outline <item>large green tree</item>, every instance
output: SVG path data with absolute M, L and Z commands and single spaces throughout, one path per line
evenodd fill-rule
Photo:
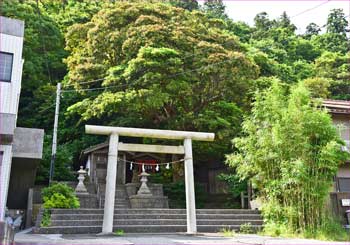
M 318 46 L 326 51 L 337 52 L 345 53 L 349 51 L 349 39 L 347 38 L 347 34 L 349 31 L 348 26 L 348 22 L 342 9 L 334 9 L 329 13 L 326 28 L 327 26 L 327 31 L 325 34 L 312 37 L 312 40 L 315 46 Z
M 188 130 L 199 130 L 217 132 L 217 143 L 207 150 L 205 154 L 220 157 L 229 148 L 229 137 L 237 133 L 241 113 L 239 107 L 244 106 L 251 83 L 258 73 L 256 65 L 244 55 L 245 50 L 236 37 L 226 31 L 224 25 L 198 11 L 191 12 L 159 3 L 143 3 L 118 2 L 107 6 L 96 15 L 88 23 L 75 25 L 70 28 L 67 35 L 67 49 L 72 54 L 67 58 L 69 85 L 74 85 L 76 89 L 83 88 L 95 89 L 102 86 L 107 89 L 85 92 L 83 100 L 70 107 L 69 111 L 71 115 L 80 115 L 83 122 L 94 120 L 102 124 Z M 79 83 L 104 77 L 104 82 L 83 85 Z
M 225 20 L 229 18 L 225 12 L 226 7 L 223 2 L 222 0 L 206 0 L 204 3 L 204 9 L 207 14 L 211 17 L 220 19 L 224 19 Z

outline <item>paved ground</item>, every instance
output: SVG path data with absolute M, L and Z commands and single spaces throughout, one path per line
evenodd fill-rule
M 277 238 L 255 235 L 245 235 L 239 234 L 233 237 L 224 237 L 220 234 L 202 234 L 191 236 L 184 234 L 126 234 L 122 236 L 101 237 L 97 237 L 94 235 L 47 235 L 19 233 L 15 237 L 15 244 L 37 245 L 50 244 L 82 244 L 86 245 L 91 244 L 106 245 L 106 244 L 110 245 L 114 244 L 119 245 L 125 244 L 126 245 L 156 245 L 175 244 L 179 245 L 184 244 L 192 245 L 217 244 L 252 244 L 271 245 L 294 244 L 306 245 L 307 244 L 335 244 L 350 245 L 350 242 L 327 242 L 314 240 L 298 239 Z

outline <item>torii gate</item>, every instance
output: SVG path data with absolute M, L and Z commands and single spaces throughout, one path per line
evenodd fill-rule
M 177 154 L 184 154 L 184 157 L 186 200 L 187 233 L 196 233 L 197 231 L 195 202 L 194 181 L 193 169 L 192 146 L 192 140 L 205 141 L 214 141 L 215 133 L 210 133 L 183 131 L 149 129 L 137 128 L 115 127 L 104 126 L 86 125 L 85 130 L 87 134 L 109 135 L 109 144 L 106 181 L 105 200 L 103 221 L 102 234 L 108 234 L 113 232 L 114 205 L 115 199 L 116 178 L 117 174 L 118 150 L 140 152 L 164 153 Z M 139 137 L 143 137 L 165 139 L 184 140 L 184 146 L 179 146 L 145 145 L 143 144 L 127 144 L 119 143 L 119 136 Z

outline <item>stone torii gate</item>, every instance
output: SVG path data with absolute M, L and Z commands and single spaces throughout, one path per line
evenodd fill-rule
M 102 234 L 108 234 L 113 232 L 114 207 L 117 169 L 118 155 L 118 150 L 122 151 L 145 152 L 179 154 L 184 154 L 184 157 L 186 200 L 187 233 L 197 233 L 195 200 L 193 166 L 192 149 L 192 140 L 205 141 L 214 141 L 215 133 L 209 133 L 182 131 L 164 130 L 136 128 L 116 127 L 103 126 L 86 125 L 85 128 L 87 134 L 109 135 L 109 144 L 107 168 L 105 200 L 103 221 Z M 184 146 L 179 146 L 146 145 L 144 144 L 124 144 L 119 141 L 119 136 L 142 137 L 164 139 L 184 140 Z

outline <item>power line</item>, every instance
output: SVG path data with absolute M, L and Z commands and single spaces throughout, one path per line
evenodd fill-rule
M 294 18 L 308 12 L 313 10 L 331 1 L 332 0 L 328 0 L 326 1 L 321 3 L 311 8 L 305 10 L 294 15 L 290 17 L 290 19 Z
M 42 113 L 48 110 L 56 105 L 56 103 L 54 103 L 52 104 L 41 110 L 40 109 L 40 113 Z
M 77 85 L 81 85 L 85 84 L 94 83 L 96 82 L 105 80 L 105 78 L 99 78 L 101 79 L 97 79 L 89 81 L 79 83 L 73 84 L 69 84 L 63 86 L 65 87 L 71 87 Z
M 111 88 L 115 88 L 124 87 L 132 84 L 134 83 L 129 83 L 131 84 L 124 84 L 109 86 L 105 87 L 91 88 L 85 89 L 81 89 L 73 90 L 75 89 L 69 90 L 63 90 L 60 92 L 64 93 L 77 92 L 89 91 L 102 90 Z
M 135 82 L 127 84 L 113 85 L 114 86 L 101 87 L 95 88 L 81 89 L 73 90 L 75 89 L 69 90 L 61 90 L 62 93 L 77 92 L 92 91 L 108 89 L 113 88 L 124 87 L 135 84 L 136 82 L 135 80 Z M 189 72 L 197 71 L 206 68 L 229 62 L 233 60 L 226 60 L 224 61 L 223 61 L 207 65 L 208 66 L 202 66 L 202 67 L 190 70 L 184 72 L 176 73 L 172 75 L 168 76 L 168 78 L 170 78 L 185 74 Z

